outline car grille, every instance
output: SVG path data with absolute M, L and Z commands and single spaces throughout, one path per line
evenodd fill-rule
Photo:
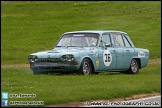
M 43 58 L 42 57 L 41 62 L 57 62 L 61 61 L 60 58 Z
M 35 61 L 34 66 L 69 66 L 70 64 L 70 62 L 36 62 Z

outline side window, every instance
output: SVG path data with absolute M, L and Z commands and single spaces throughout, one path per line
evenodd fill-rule
M 88 43 L 91 43 L 90 46 L 96 46 L 97 44 L 97 38 L 92 37 L 90 42 Z
M 113 36 L 115 46 L 122 46 L 120 47 L 124 46 L 124 41 L 123 43 L 122 35 L 120 34 L 115 34 L 111 35 Z
M 106 44 L 110 44 L 111 46 L 110 38 L 110 34 L 103 34 L 103 40 L 104 46 Z
M 130 43 L 128 41 L 124 35 L 123 37 L 125 44 L 126 47 L 131 47 Z

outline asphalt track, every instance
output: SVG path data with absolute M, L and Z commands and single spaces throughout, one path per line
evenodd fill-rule
M 123 101 L 109 102 L 98 102 L 84 103 L 84 107 L 161 107 L 161 95 L 159 96 L 155 96 L 144 98 L 132 100 L 127 101 Z
M 161 94 L 160 96 L 156 96 L 144 98 L 133 100 L 129 101 L 132 102 L 143 102 L 143 105 L 142 106 L 149 107 L 153 106 L 151 107 L 161 107 Z

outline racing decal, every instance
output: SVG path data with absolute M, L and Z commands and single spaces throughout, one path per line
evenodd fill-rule
M 141 51 L 138 53 L 138 57 L 145 57 L 145 53 Z
M 84 34 L 75 34 L 72 36 L 84 36 Z
M 103 54 L 103 61 L 106 66 L 109 66 L 110 65 L 112 61 L 112 57 L 110 52 L 107 50 L 105 50 Z
M 94 48 L 91 49 L 90 47 L 91 53 L 95 53 L 95 52 Z
M 96 66 L 99 66 L 99 61 L 97 59 L 96 64 Z

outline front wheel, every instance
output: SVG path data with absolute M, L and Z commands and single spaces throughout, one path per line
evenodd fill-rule
M 136 59 L 132 59 L 131 62 L 129 69 L 128 68 L 127 73 L 132 74 L 137 74 L 139 71 L 139 65 L 137 60 Z
M 92 74 L 93 70 L 91 62 L 90 63 L 89 59 L 83 59 L 83 60 L 79 69 L 78 74 L 80 74 L 87 75 Z

